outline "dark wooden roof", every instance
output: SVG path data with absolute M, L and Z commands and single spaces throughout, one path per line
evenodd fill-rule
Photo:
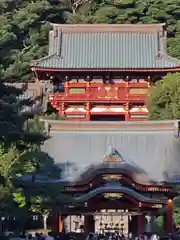
M 111 186 L 107 185 L 109 186 L 103 186 L 95 189 L 89 192 L 88 193 L 75 198 L 73 199 L 77 202 L 85 202 L 95 197 L 104 193 L 121 193 L 129 196 L 135 199 L 136 201 L 141 202 L 153 204 L 161 204 L 165 203 L 164 201 L 159 199 L 155 199 L 149 198 L 129 188 L 124 187 L 117 185 Z
M 150 180 L 146 171 L 133 162 L 131 161 L 126 161 L 124 157 L 114 148 L 110 147 L 109 152 L 103 157 L 103 161 L 102 162 L 97 164 L 91 165 L 79 176 L 77 175 L 78 176 L 74 179 L 74 183 L 75 182 L 83 184 L 86 183 L 92 179 L 94 177 L 99 174 L 112 173 L 116 173 L 125 174 L 132 178 L 137 183 L 142 180 L 143 178 L 143 184 L 147 185 L 156 184 Z

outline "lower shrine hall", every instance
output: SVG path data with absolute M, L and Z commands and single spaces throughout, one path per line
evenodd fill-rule
M 157 182 L 150 179 L 145 171 L 135 164 L 127 162 L 116 149 L 112 148 L 109 153 L 104 157 L 103 162 L 97 165 L 91 166 L 80 175 L 77 179 L 68 182 L 64 182 L 66 187 L 64 191 L 69 194 L 73 194 L 75 202 L 74 206 L 70 206 L 70 213 L 74 216 L 79 216 L 79 218 L 73 218 L 73 222 L 71 224 L 75 223 L 74 229 L 81 229 L 82 225 L 85 233 L 94 232 L 98 232 L 100 233 L 112 231 L 117 231 L 124 234 L 128 234 L 130 232 L 134 235 L 138 236 L 146 232 L 152 231 L 151 227 L 154 215 L 154 217 L 158 215 L 158 211 L 164 209 L 164 231 L 170 234 L 173 230 L 173 203 L 172 199 L 177 194 L 174 190 L 171 184 L 161 182 Z
M 138 236 L 146 232 L 151 232 L 154 220 L 163 210 L 164 214 L 164 232 L 168 234 L 173 232 L 173 198 L 178 195 L 173 182 L 160 181 L 154 180 L 149 176 L 147 172 L 132 161 L 126 160 L 116 148 L 110 147 L 109 152 L 102 157 L 102 161 L 97 164 L 90 164 L 80 175 L 72 175 L 70 179 L 44 179 L 44 180 L 36 178 L 35 185 L 42 184 L 63 184 L 63 192 L 67 195 L 71 196 L 73 200 L 72 204 L 66 206 L 66 208 L 58 214 L 56 227 L 56 231 L 81 232 L 87 234 L 91 232 L 103 233 L 108 232 L 118 232 L 124 234 L 132 233 L 133 235 Z M 25 176 L 20 178 L 21 186 L 25 186 L 29 180 Z

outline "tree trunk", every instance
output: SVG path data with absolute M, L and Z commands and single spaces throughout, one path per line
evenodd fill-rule
M 72 11 L 75 16 L 76 13 L 76 8 L 74 7 L 72 7 Z
M 47 215 L 43 215 L 43 229 L 46 230 L 47 230 L 47 220 L 48 216 Z

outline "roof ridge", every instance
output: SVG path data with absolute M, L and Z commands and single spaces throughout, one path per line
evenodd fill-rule
M 32 60 L 30 64 L 32 66 L 38 65 L 40 61 L 42 61 L 50 58 L 56 56 L 58 57 L 56 53 L 54 53 L 43 57 L 39 59 Z
M 99 26 L 104 27 L 108 27 L 106 26 L 115 27 L 113 26 L 117 27 L 131 26 L 130 27 L 136 26 L 141 27 L 145 26 L 148 27 L 146 26 L 153 27 L 161 27 L 165 26 L 165 23 L 149 24 L 61 24 L 51 23 L 52 26 L 59 27 L 85 27 L 83 26 L 90 27 L 94 27 L 96 26 L 101 27 Z
M 163 59 L 172 61 L 180 65 L 180 60 L 170 56 L 171 55 L 167 55 L 169 54 L 165 51 L 158 51 L 158 55 L 155 56 L 155 59 L 160 60 L 158 59 Z
M 179 64 L 180 64 L 180 60 L 170 56 L 170 55 L 167 54 L 169 53 L 164 53 L 163 56 L 164 59 L 170 60 L 175 62 Z
M 159 32 L 163 31 L 165 24 L 57 24 L 51 23 L 52 26 L 54 30 L 61 28 L 63 32 L 72 32 L 76 31 L 81 32 L 97 32 L 95 31 L 102 32 L 143 32 Z

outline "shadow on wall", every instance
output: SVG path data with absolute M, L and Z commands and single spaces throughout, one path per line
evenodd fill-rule
M 180 161 L 180 141 L 174 138 L 174 133 L 170 131 L 144 132 L 127 132 L 123 131 L 111 132 L 67 132 L 59 131 L 51 133 L 51 138 L 44 142 L 43 151 L 47 152 L 55 161 L 56 165 L 63 169 L 63 178 L 73 178 L 82 173 L 88 167 L 92 165 L 102 163 L 104 157 L 107 153 L 107 149 L 111 146 L 121 153 L 122 153 L 124 160 L 130 163 L 128 159 L 132 159 L 133 162 L 147 172 L 150 178 L 159 181 L 165 180 L 164 177 L 172 178 L 176 175 L 180 174 L 180 169 L 178 168 Z
M 164 174 L 164 180 L 167 181 L 171 181 L 173 182 L 180 181 L 180 140 L 178 139 L 174 139 L 173 142 L 173 152 L 174 158 L 173 156 L 173 161 L 169 161 L 165 166 L 165 170 L 163 176 Z
M 61 173 L 61 178 L 64 179 L 74 179 L 78 174 L 78 167 L 76 163 L 70 162 L 66 162 L 62 163 L 56 163 L 56 166 L 60 169 Z
M 44 176 L 46 176 L 50 178 L 60 178 L 62 174 L 62 170 L 58 168 L 58 167 L 55 163 L 54 157 L 53 159 L 48 153 L 44 152 L 40 152 L 38 157 L 39 165 L 38 167 L 37 165 L 37 174 Z

